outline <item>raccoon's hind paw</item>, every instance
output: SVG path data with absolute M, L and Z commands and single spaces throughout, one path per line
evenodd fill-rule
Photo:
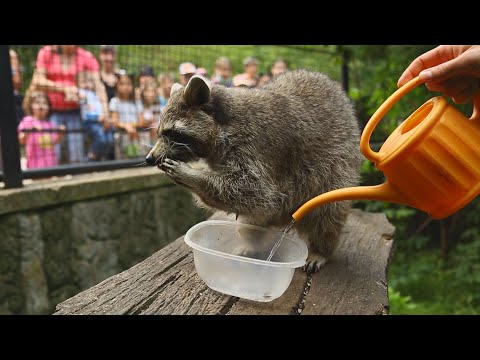
M 306 265 L 304 265 L 303 269 L 307 274 L 308 275 L 313 274 L 319 271 L 328 261 L 328 259 L 324 257 L 317 253 L 310 253 L 308 256 L 307 260 Z

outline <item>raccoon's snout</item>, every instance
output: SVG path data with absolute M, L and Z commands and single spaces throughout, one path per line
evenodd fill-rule
M 155 157 L 151 154 L 150 153 L 146 156 L 145 160 L 147 164 L 151 166 L 155 166 L 156 162 L 156 161 Z
M 157 141 L 153 148 L 150 151 L 147 155 L 145 159 L 145 161 L 148 165 L 153 166 L 157 165 L 157 164 L 159 160 L 164 154 L 164 145 L 158 141 Z

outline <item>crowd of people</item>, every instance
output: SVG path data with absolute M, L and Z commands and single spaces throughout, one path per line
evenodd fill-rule
M 179 65 L 177 74 L 163 73 L 155 74 L 151 66 L 143 65 L 135 77 L 122 70 L 117 61 L 117 47 L 113 45 L 101 45 L 97 56 L 77 45 L 47 45 L 40 48 L 36 58 L 34 74 L 23 96 L 21 92 L 23 81 L 21 60 L 14 50 L 10 48 L 10 59 L 19 141 L 24 147 L 25 167 L 32 168 L 56 166 L 60 164 L 139 157 L 148 152 L 148 147 L 154 143 L 161 113 L 166 106 L 174 81 L 185 86 L 194 74 L 202 75 L 210 79 L 212 83 L 230 87 L 241 87 L 258 88 L 264 86 L 278 75 L 288 71 L 288 64 L 282 59 L 275 60 L 266 74 L 259 74 L 259 61 L 251 56 L 243 60 L 243 73 L 234 75 L 230 59 L 222 55 L 216 60 L 211 77 L 205 68 L 191 62 L 183 62 Z M 399 86 L 418 73 L 430 90 L 443 92 L 459 103 L 469 101 L 478 88 L 478 46 L 447 46 L 443 45 L 421 56 L 410 65 L 399 80 Z M 443 80 L 448 76 L 463 74 L 472 75 L 465 80 Z
M 276 59 L 267 74 L 258 74 L 259 61 L 254 57 L 247 57 L 243 62 L 244 71 L 234 76 L 230 59 L 224 56 L 217 58 L 211 77 L 205 68 L 191 62 L 182 62 L 178 68 L 178 74 L 163 73 L 155 74 L 151 66 L 143 65 L 135 77 L 122 70 L 117 61 L 117 46 L 104 44 L 99 47 L 98 60 L 93 53 L 76 45 L 47 45 L 40 48 L 36 58 L 34 74 L 24 96 L 20 92 L 22 82 L 20 61 L 15 51 L 10 51 L 19 140 L 25 149 L 26 167 L 32 168 L 56 166 L 60 164 L 142 157 L 155 141 L 160 115 L 167 103 L 172 87 L 176 81 L 185 86 L 195 73 L 211 80 L 212 84 L 218 84 L 228 87 L 262 87 L 275 77 L 288 70 L 288 65 L 284 59 Z

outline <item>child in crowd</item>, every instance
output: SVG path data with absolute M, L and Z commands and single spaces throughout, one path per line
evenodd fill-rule
M 244 73 L 238 74 L 233 77 L 233 85 L 237 87 L 241 87 L 253 88 L 257 87 L 259 78 L 258 75 L 258 69 L 259 61 L 254 57 L 251 56 L 244 59 L 243 63 L 244 69 Z
M 212 85 L 218 84 L 222 85 L 226 87 L 233 87 L 232 78 L 232 67 L 230 61 L 227 57 L 219 57 L 215 63 L 214 71 L 214 75 L 211 80 Z
M 173 78 L 170 74 L 166 73 L 162 73 L 158 75 L 158 95 L 160 107 L 161 111 L 165 107 L 170 97 L 171 89 L 174 83 L 174 79 Z
M 191 77 L 196 74 L 197 68 L 193 63 L 189 62 L 185 62 L 180 64 L 179 69 L 179 81 L 182 86 L 186 86 Z
M 137 80 L 138 80 L 138 87 L 136 87 L 134 91 L 135 93 L 135 98 L 136 100 L 140 100 L 141 92 L 143 87 L 146 83 L 151 81 L 155 81 L 155 79 L 154 72 L 152 67 L 146 65 L 142 65 L 139 72 Z
M 90 72 L 79 72 L 77 76 L 77 83 L 79 90 L 79 99 L 82 122 L 85 130 L 92 140 L 91 150 L 89 151 L 87 156 L 90 161 L 97 161 L 105 158 L 109 146 L 113 145 L 113 133 L 111 129 L 104 130 L 103 121 L 105 120 L 105 116 L 103 113 L 103 106 L 97 95 L 95 87 L 95 82 Z
M 287 72 L 288 70 L 288 64 L 285 60 L 281 58 L 277 58 L 272 64 L 270 67 L 270 71 L 267 73 L 262 75 L 259 80 L 258 85 L 258 87 L 261 87 L 269 83 L 269 82 L 277 77 L 282 74 Z
M 56 130 L 65 131 L 65 126 L 61 125 L 56 128 L 48 117 L 51 109 L 49 99 L 43 92 L 37 91 L 28 91 L 24 100 L 24 110 L 27 115 L 22 120 L 18 126 L 19 140 L 20 144 L 25 145 L 25 151 L 27 160 L 26 165 L 28 169 L 35 168 L 53 167 L 58 165 L 58 160 L 54 146 L 61 141 L 63 134 L 53 131 Z M 25 130 L 34 130 L 28 132 Z
M 138 103 L 135 100 L 133 82 L 130 76 L 126 74 L 120 74 L 116 86 L 116 96 L 112 98 L 109 104 L 112 119 L 117 128 L 125 131 L 126 132 L 115 133 L 115 159 L 121 159 L 127 157 L 137 157 L 137 148 L 134 142 L 138 140 L 138 134 L 136 129 L 139 119 L 139 114 L 141 110 Z
M 141 99 L 141 103 L 139 107 L 141 110 L 139 116 L 139 121 L 138 126 L 143 129 L 139 133 L 139 139 L 141 144 L 145 146 L 150 144 L 156 140 L 156 132 L 160 119 L 160 113 L 161 111 L 159 99 L 157 95 L 157 86 L 155 81 L 150 81 L 145 83 L 142 89 L 140 97 Z
M 196 71 L 196 75 L 200 75 L 208 79 L 209 75 L 208 77 L 208 72 L 205 68 L 201 67 L 198 67 Z

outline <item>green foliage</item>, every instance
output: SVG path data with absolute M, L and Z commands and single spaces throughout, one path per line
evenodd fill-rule
M 441 221 L 434 221 L 421 232 L 413 236 L 408 234 L 409 224 L 421 215 L 415 210 L 416 214 L 406 221 L 398 222 L 393 218 L 389 217 L 390 221 L 397 226 L 396 249 L 389 273 L 389 285 L 401 293 L 406 294 L 417 304 L 422 304 L 411 313 L 454 314 L 480 314 L 480 235 L 478 229 L 478 215 L 473 216 L 471 208 L 478 207 L 479 200 L 475 200 L 471 205 L 456 214 L 458 232 L 448 234 L 449 250 L 447 259 L 442 258 L 438 240 L 438 230 L 441 225 Z M 392 304 L 392 314 L 396 311 L 401 312 L 406 309 L 399 310 Z
M 396 82 L 404 70 L 413 59 L 422 53 L 432 48 L 432 46 L 379 45 L 381 46 L 348 46 L 351 56 L 351 90 L 352 98 L 356 101 L 363 126 L 378 108 L 391 94 L 397 90 Z M 397 127 L 398 123 L 402 121 L 431 96 L 423 85 L 407 94 L 404 98 L 391 108 L 373 136 L 373 141 L 384 141 L 389 134 Z
M 472 314 L 478 314 L 477 310 L 470 308 L 453 308 L 448 304 L 436 302 L 414 302 L 410 296 L 404 296 L 402 295 L 391 287 L 390 286 L 388 292 L 389 296 L 390 310 L 389 315 L 445 315 L 454 314 L 458 315 L 465 314 L 465 315 Z
M 474 301 L 475 305 L 480 305 L 480 239 L 477 235 L 476 239 L 469 243 L 459 244 L 453 253 L 451 259 L 452 263 L 456 265 L 449 268 L 448 272 L 457 278 L 462 279 L 462 283 L 467 286 L 476 290 L 477 292 L 471 300 Z
M 438 252 L 434 250 L 426 250 L 415 253 L 395 253 L 395 260 L 391 267 L 389 275 L 389 286 L 403 294 L 408 294 L 407 298 L 409 304 L 422 305 L 420 306 L 407 308 L 404 303 L 394 297 L 395 302 L 391 302 L 391 313 L 465 314 L 480 314 L 480 241 L 460 246 L 453 250 L 448 265 L 441 259 Z
M 480 202 L 478 198 L 456 214 L 440 221 L 430 221 L 425 213 L 412 208 L 391 203 L 375 201 L 356 201 L 353 206 L 372 212 L 382 212 L 396 228 L 395 239 L 396 248 L 389 274 L 389 288 L 391 314 L 480 314 L 480 209 Z M 396 82 L 407 66 L 419 55 L 434 47 L 432 46 L 344 46 L 337 48 L 338 52 L 348 51 L 351 61 L 351 82 L 350 95 L 355 103 L 361 126 L 365 125 L 373 114 L 388 97 L 397 90 Z M 439 93 L 431 94 L 424 86 L 420 86 L 410 92 L 391 108 L 378 125 L 372 136 L 371 145 L 374 150 L 378 149 L 395 128 L 423 103 Z M 362 185 L 376 185 L 384 182 L 385 178 L 370 161 L 365 160 L 361 166 Z M 453 105 L 467 115 L 471 114 L 472 104 L 461 105 Z M 444 241 L 442 245 L 442 228 Z
M 388 294 L 390 306 L 390 314 L 394 315 L 395 314 L 408 314 L 414 312 L 418 306 L 418 305 L 411 302 L 411 296 L 403 296 L 398 292 L 396 292 L 392 287 L 388 287 Z

